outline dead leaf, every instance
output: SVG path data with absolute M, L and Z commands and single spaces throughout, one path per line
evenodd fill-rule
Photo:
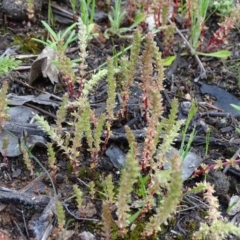
M 36 79 L 42 75 L 42 76 L 46 78 L 48 77 L 52 84 L 57 83 L 59 82 L 58 78 L 59 70 L 55 64 L 52 62 L 57 61 L 57 55 L 54 49 L 53 49 L 48 46 L 46 46 L 42 51 L 37 58 L 33 63 L 31 67 L 30 74 L 29 84 L 32 85 L 32 84 Z

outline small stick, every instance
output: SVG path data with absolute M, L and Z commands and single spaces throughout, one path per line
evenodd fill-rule
M 50 94 L 50 93 L 40 89 L 34 87 L 30 85 L 29 84 L 22 81 L 18 80 L 16 78 L 12 80 L 15 81 L 23 85 L 24 86 L 25 86 L 31 89 L 39 91 L 41 93 L 49 93 L 51 97 L 57 99 L 57 100 L 62 101 L 62 98 L 57 96 L 53 94 Z
M 196 53 L 196 52 L 192 47 L 188 40 L 186 39 L 180 30 L 176 27 L 176 30 L 177 32 L 184 41 L 191 51 L 193 53 L 195 53 L 194 56 L 198 63 L 201 70 L 200 76 L 197 78 L 195 78 L 195 82 L 196 82 L 200 79 L 198 78 L 206 78 L 206 71 L 201 61 Z M 172 24 L 173 24 L 173 23 L 170 18 L 168 18 L 168 22 Z

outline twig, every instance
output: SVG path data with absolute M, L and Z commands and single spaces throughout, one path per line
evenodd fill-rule
M 13 220 L 13 222 L 16 226 L 21 236 L 21 237 L 23 240 L 27 240 L 27 239 L 24 235 L 21 229 L 17 223 L 17 222 Z
M 196 51 L 194 50 L 189 42 L 184 36 L 180 30 L 176 27 L 176 30 L 177 32 L 184 41 L 189 48 L 192 54 L 193 54 L 199 65 L 201 72 L 199 77 L 195 78 L 195 82 L 196 82 L 201 78 L 206 78 L 206 71 L 201 61 L 196 53 Z M 168 18 L 168 22 L 171 24 L 173 24 L 173 23 L 170 18 Z
M 54 119 L 57 119 L 57 116 L 41 108 L 34 105 L 28 103 L 24 103 L 24 105 L 32 108 L 36 110 L 49 116 Z
M 34 90 L 36 90 L 41 93 L 47 93 L 51 95 L 49 96 L 60 101 L 62 101 L 62 98 L 50 93 L 40 89 L 32 86 L 27 83 L 24 82 L 19 80 L 16 78 L 14 78 L 13 81 L 17 82 L 23 85 L 24 86 Z
M 22 210 L 19 211 L 22 213 L 22 216 L 24 224 L 25 231 L 28 238 L 29 238 L 29 232 L 27 226 L 26 219 L 23 208 L 22 206 Z

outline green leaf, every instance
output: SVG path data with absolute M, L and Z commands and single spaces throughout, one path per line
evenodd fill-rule
M 199 55 L 212 57 L 221 58 L 226 58 L 230 56 L 231 54 L 231 52 L 226 50 L 221 50 L 217 52 L 207 53 L 199 52 L 195 52 Z
M 143 178 L 140 174 L 139 178 L 140 186 L 139 192 L 141 196 L 142 197 L 146 198 L 147 197 L 147 193 L 146 186 L 145 186 L 150 177 L 149 173 L 148 175 L 147 175 L 144 177 Z
M 135 27 L 143 21 L 145 20 L 146 16 L 146 14 L 144 13 L 139 13 L 135 16 L 133 24 L 130 26 L 131 29 Z
M 91 33 L 93 31 L 94 27 L 94 23 L 92 23 L 88 25 L 88 32 Z
M 165 59 L 164 60 L 163 62 L 164 66 L 170 66 L 172 63 L 176 58 L 175 54 L 174 56 L 170 56 Z
M 199 185 L 192 188 L 192 189 L 183 194 L 183 196 L 193 193 L 197 193 L 201 192 L 207 188 L 203 185 Z
M 130 28 L 122 27 L 124 28 L 119 28 L 118 31 L 120 33 L 122 33 L 127 32 L 132 30 Z
M 58 37 L 54 30 L 49 26 L 47 22 L 43 21 L 41 21 L 44 26 L 52 36 L 56 42 L 58 39 Z
M 48 44 L 49 46 L 49 43 L 39 39 L 33 38 L 31 39 L 33 40 L 47 46 Z
M 128 218 L 127 221 L 129 224 L 133 223 L 135 219 L 139 216 L 142 211 L 142 209 L 139 210 Z
M 73 30 L 66 41 L 65 42 L 64 47 L 64 51 L 65 51 L 70 43 L 78 39 L 78 37 L 74 35 L 77 35 L 75 34 L 75 30 Z
M 234 104 L 230 104 L 232 107 L 239 111 L 240 111 L 240 106 Z
M 73 31 L 71 30 L 77 26 L 77 23 L 75 23 L 73 24 L 65 30 L 61 37 L 63 40 L 65 38 L 70 31 Z

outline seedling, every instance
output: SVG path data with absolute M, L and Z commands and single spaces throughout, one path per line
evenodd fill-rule
M 195 127 L 192 131 L 189 138 L 189 140 L 186 145 L 185 142 L 185 140 L 187 131 L 190 124 L 193 118 L 197 112 L 197 106 L 195 101 L 193 101 L 189 111 L 188 115 L 183 132 L 182 133 L 182 139 L 181 146 L 179 151 L 181 156 L 183 160 L 187 155 L 189 153 L 192 141 L 193 141 L 196 134 Z
M 132 30 L 143 21 L 144 21 L 145 17 L 145 14 L 143 13 L 138 13 L 135 17 L 133 23 L 130 27 L 124 28 L 121 27 L 121 24 L 123 20 L 126 16 L 126 11 L 122 11 L 121 9 L 121 5 L 122 1 L 121 0 L 117 0 L 115 1 L 115 5 L 116 6 L 112 7 L 112 12 L 108 15 L 110 23 L 110 28 L 106 30 L 104 34 L 106 38 L 109 38 L 110 35 L 116 35 L 119 37 L 123 37 L 128 38 L 133 36 L 127 35 L 123 35 L 123 34 Z
M 73 30 L 77 25 L 77 23 L 75 23 L 70 26 L 63 32 L 55 33 L 55 32 L 45 21 L 41 21 L 44 26 L 50 34 L 52 39 L 52 40 L 47 39 L 46 41 L 34 38 L 33 39 L 33 40 L 43 44 L 43 45 L 48 46 L 55 50 L 56 50 L 60 43 L 64 42 L 62 51 L 63 50 L 65 52 L 70 43 L 71 43 L 77 40 L 78 38 L 76 35 L 76 34 L 75 30 Z
M 96 4 L 95 0 L 80 0 L 80 6 L 81 18 L 83 22 L 83 23 L 87 28 L 87 35 L 88 35 L 87 39 L 90 40 L 92 39 L 94 35 L 96 36 L 96 34 L 94 34 L 93 36 L 92 32 L 94 28 L 94 24 L 93 21 L 95 13 L 95 8 Z M 77 0 L 72 0 L 73 2 Z

